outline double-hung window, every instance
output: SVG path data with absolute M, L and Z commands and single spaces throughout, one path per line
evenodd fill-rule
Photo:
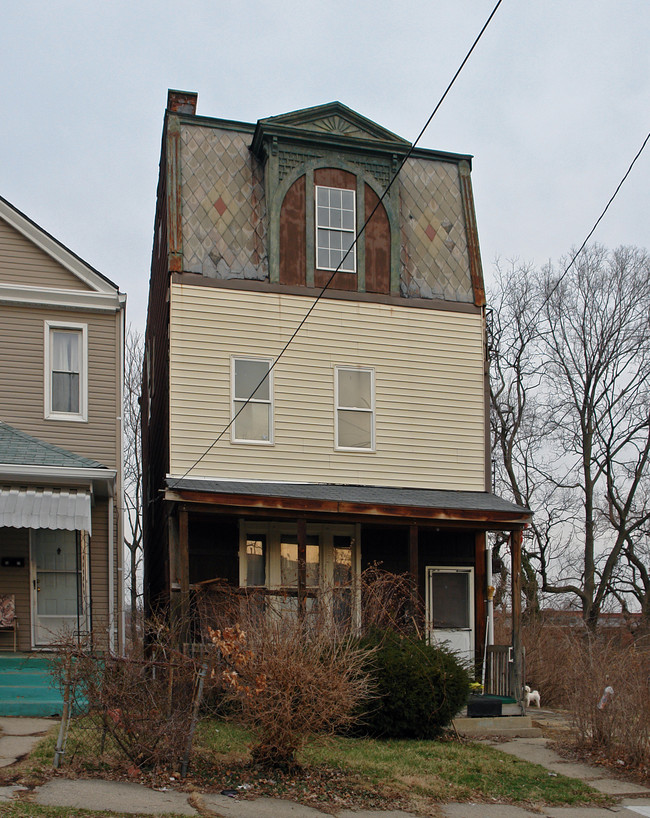
M 356 273 L 356 254 L 353 246 L 355 234 L 355 191 L 351 190 L 320 186 L 316 186 L 316 231 L 317 235 L 316 260 L 317 269 L 339 271 Z
M 233 357 L 232 362 L 232 413 L 233 421 L 231 437 L 233 442 L 254 443 L 263 443 L 268 444 L 273 442 L 273 372 L 271 368 L 271 361 L 265 359 L 238 357 Z
M 45 417 L 50 419 L 87 421 L 87 326 L 63 323 L 45 322 Z
M 336 408 L 335 431 L 335 445 L 337 449 L 371 451 L 375 449 L 375 430 L 374 415 L 375 411 L 374 390 L 374 370 L 341 366 L 335 368 L 335 394 Z

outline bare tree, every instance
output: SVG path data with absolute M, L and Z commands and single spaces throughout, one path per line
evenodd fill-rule
M 137 642 L 137 616 L 139 595 L 138 579 L 142 558 L 142 468 L 140 395 L 142 375 L 143 353 L 143 335 L 130 324 L 127 330 L 125 344 L 125 355 L 124 414 L 125 460 L 124 469 L 126 517 L 125 526 L 125 544 L 128 554 L 128 572 L 126 578 L 131 610 L 130 629 L 132 644 Z
M 550 266 L 539 273 L 522 267 L 497 281 L 497 307 L 507 308 L 500 318 L 501 330 L 493 334 L 492 430 L 501 473 L 514 499 L 529 503 L 536 513 L 529 556 L 536 563 L 543 592 L 574 595 L 579 600 L 585 622 L 594 628 L 606 597 L 612 593 L 624 557 L 632 563 L 634 550 L 630 547 L 649 520 L 646 487 L 650 449 L 649 387 L 650 373 L 650 260 L 643 250 L 624 248 L 609 252 L 595 245 L 583 252 L 568 270 L 560 263 L 559 272 Z
M 574 512 L 566 496 L 543 478 L 539 468 L 544 452 L 546 425 L 543 396 L 544 382 L 543 376 L 544 368 L 539 348 L 542 325 L 540 318 L 540 292 L 535 270 L 531 266 L 512 263 L 506 269 L 497 264 L 495 286 L 490 294 L 491 312 L 488 324 L 490 368 L 491 428 L 495 488 L 498 493 L 509 495 L 516 503 L 533 508 L 535 512 L 531 526 L 525 533 L 522 545 L 522 589 L 526 603 L 524 613 L 530 615 L 539 612 L 541 579 L 538 572 L 542 561 L 540 555 L 562 545 L 561 533 Z M 498 536 L 495 542 L 497 553 L 507 545 L 507 540 Z M 505 576 L 501 576 L 501 587 L 506 594 Z M 497 588 L 497 602 L 502 597 Z

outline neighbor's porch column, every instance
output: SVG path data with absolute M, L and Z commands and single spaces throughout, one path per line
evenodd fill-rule
M 304 617 L 306 610 L 306 518 L 299 518 L 297 522 L 297 570 L 298 574 L 297 579 L 298 613 L 300 618 Z
M 512 601 L 512 640 L 513 656 L 512 681 L 514 697 L 521 703 L 523 696 L 523 671 L 521 629 L 521 615 L 522 611 L 521 600 L 521 570 L 522 530 L 511 531 L 511 579 Z
M 487 573 L 486 558 L 486 532 L 480 531 L 475 533 L 475 553 L 474 562 L 475 568 L 474 591 L 475 619 L 475 661 L 479 664 L 483 662 L 486 642 L 487 612 L 487 582 L 486 577 Z
M 409 573 L 411 582 L 412 605 L 414 622 L 419 627 L 420 600 L 419 589 L 419 534 L 417 524 L 413 523 L 409 526 Z
M 183 630 L 189 632 L 190 601 L 189 596 L 189 534 L 188 511 L 184 506 L 179 511 L 179 563 L 180 605 L 181 621 Z M 186 633 L 182 638 L 186 640 Z

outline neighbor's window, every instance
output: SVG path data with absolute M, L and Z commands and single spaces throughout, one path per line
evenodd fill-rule
M 87 420 L 87 390 L 86 379 L 87 356 L 86 325 L 55 324 L 46 321 L 45 328 L 45 416 L 51 419 L 74 420 Z
M 356 253 L 352 247 L 355 235 L 355 191 L 330 187 L 316 186 L 316 230 L 317 234 L 316 265 L 318 269 L 356 272 Z
M 232 430 L 232 441 L 238 442 L 272 443 L 273 410 L 272 400 L 273 388 L 271 362 L 267 360 L 248 358 L 232 358 L 232 415 L 234 419 Z
M 280 545 L 281 571 L 281 586 L 286 587 L 297 586 L 298 578 L 298 548 L 296 535 L 282 534 Z M 306 535 L 306 587 L 318 587 L 320 582 L 320 550 L 319 537 L 315 535 Z
M 266 583 L 266 535 L 262 534 L 257 536 L 248 536 L 246 540 L 246 585 L 249 587 L 263 587 Z
M 360 450 L 374 450 L 374 371 L 370 369 L 363 369 L 347 367 L 337 367 L 335 371 L 335 396 L 336 402 L 335 445 L 337 449 Z

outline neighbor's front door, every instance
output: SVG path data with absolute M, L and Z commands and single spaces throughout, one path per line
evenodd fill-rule
M 78 632 L 80 628 L 82 589 L 82 573 L 78 531 L 37 529 L 31 531 L 32 638 L 34 647 L 46 646 L 59 641 L 67 634 L 71 635 Z
M 444 643 L 470 665 L 474 663 L 474 583 L 473 568 L 439 567 L 427 566 L 426 600 L 428 633 L 430 642 L 436 644 Z

